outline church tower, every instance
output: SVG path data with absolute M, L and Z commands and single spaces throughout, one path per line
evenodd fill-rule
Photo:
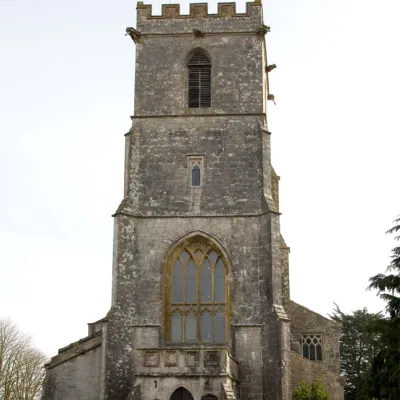
M 272 195 L 272 170 L 270 156 L 270 134 L 267 128 L 266 106 L 268 85 L 265 38 L 268 28 L 263 25 L 262 6 L 260 2 L 247 3 L 246 14 L 237 14 L 234 3 L 219 3 L 218 14 L 208 14 L 207 4 L 190 4 L 190 15 L 180 15 L 179 4 L 162 5 L 162 16 L 152 16 L 151 6 L 137 3 L 137 29 L 127 29 L 136 43 L 135 108 L 131 129 L 126 136 L 125 197 L 115 216 L 115 261 L 113 283 L 113 303 L 109 321 L 105 392 L 109 399 L 125 399 L 132 386 L 141 392 L 143 400 L 160 399 L 182 387 L 197 398 L 209 394 L 217 396 L 241 395 L 241 399 L 264 398 L 289 400 L 290 374 L 289 323 L 283 307 L 281 248 L 278 211 Z
M 267 66 L 266 36 L 269 29 L 263 22 L 261 1 L 247 2 L 246 13 L 236 13 L 235 3 L 219 3 L 217 15 L 208 13 L 207 4 L 190 4 L 190 15 L 182 15 L 177 4 L 162 5 L 162 16 L 153 16 L 151 5 L 137 4 L 137 27 L 126 29 L 136 45 L 135 88 L 135 106 L 131 129 L 126 135 L 124 197 L 115 214 L 112 301 L 111 309 L 105 318 L 89 325 L 89 336 L 63 349 L 48 364 L 43 399 L 48 400 L 189 400 L 238 399 L 291 400 L 291 350 L 295 350 L 300 372 L 305 369 L 299 350 L 300 330 L 291 341 L 288 250 L 280 234 L 279 215 L 278 178 L 271 165 L 271 150 L 267 116 L 268 82 L 268 72 L 275 66 Z M 323 348 L 319 338 L 314 347 L 314 357 Z M 339 330 L 331 328 L 333 338 Z M 337 371 L 336 360 L 331 369 Z

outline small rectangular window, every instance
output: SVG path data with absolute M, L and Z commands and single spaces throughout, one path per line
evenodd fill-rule
M 187 159 L 188 182 L 188 186 L 194 188 L 198 188 L 202 186 L 204 181 L 204 156 L 188 156 Z
M 192 186 L 200 186 L 200 166 L 196 165 L 197 166 L 193 166 L 192 171 Z

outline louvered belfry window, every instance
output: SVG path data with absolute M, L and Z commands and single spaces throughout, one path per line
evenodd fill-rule
M 198 48 L 192 55 L 188 63 L 188 108 L 204 108 L 211 107 L 211 64 L 210 60 L 204 51 Z

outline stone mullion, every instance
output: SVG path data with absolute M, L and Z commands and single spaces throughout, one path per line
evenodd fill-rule
M 214 334 L 215 324 L 215 314 L 214 295 L 215 284 L 214 281 L 214 275 L 215 263 L 213 263 L 211 259 L 207 256 L 206 258 L 207 258 L 210 264 L 211 268 L 211 310 L 210 315 L 211 313 L 212 327 L 212 341 L 214 344 L 215 340 Z
M 194 262 L 196 266 L 197 278 L 197 286 L 196 301 L 197 299 L 196 308 L 196 337 L 198 342 L 202 341 L 201 340 L 201 265 L 193 258 Z
M 186 304 L 187 306 L 186 296 L 187 270 L 187 265 L 188 259 L 186 263 L 183 263 L 181 258 L 182 257 L 178 256 L 183 268 L 183 283 L 182 287 L 183 293 L 183 302 L 182 309 L 183 307 L 182 320 L 182 337 L 183 341 L 186 341 Z

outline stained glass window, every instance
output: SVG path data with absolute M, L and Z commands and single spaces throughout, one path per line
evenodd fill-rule
M 220 254 L 212 247 L 204 243 L 198 243 L 183 248 L 179 255 L 173 261 L 173 267 L 171 271 L 171 282 L 167 322 L 169 326 L 170 337 L 172 342 L 196 342 L 225 343 L 227 326 L 226 320 L 227 312 L 226 308 L 227 284 L 226 266 Z

